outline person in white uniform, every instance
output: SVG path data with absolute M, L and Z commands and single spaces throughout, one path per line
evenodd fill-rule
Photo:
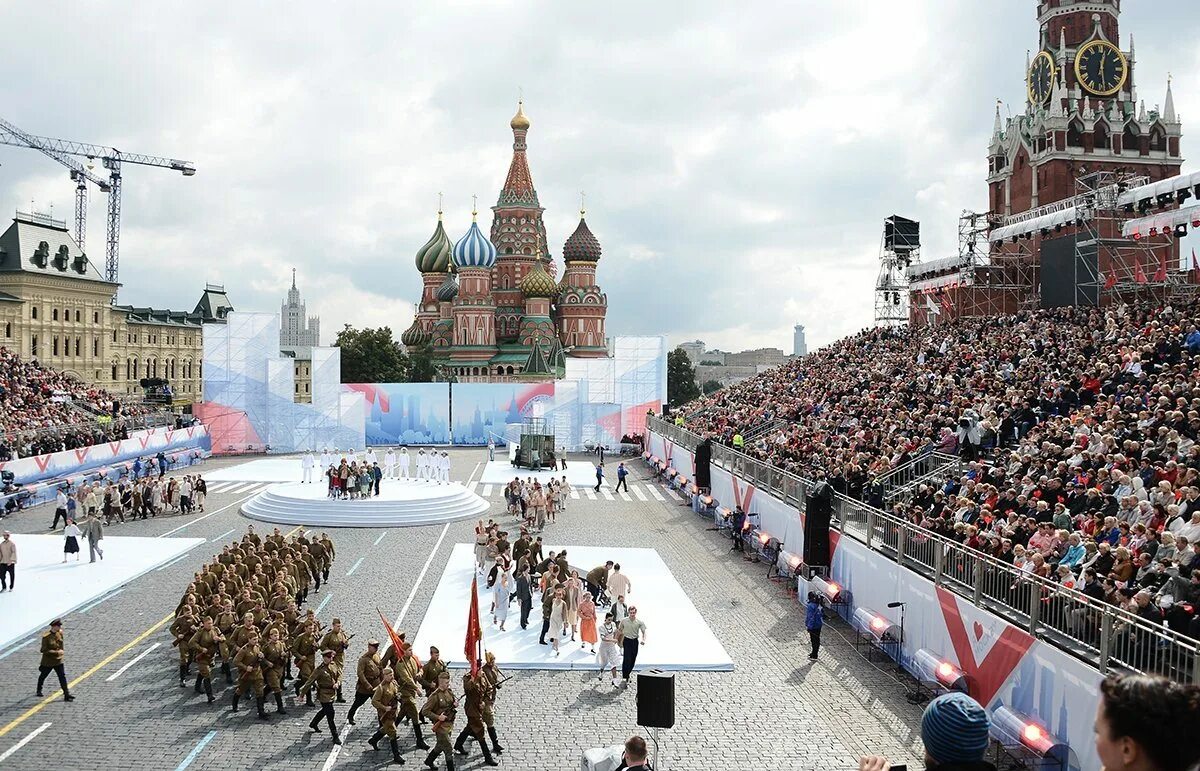
M 313 477 L 316 460 L 312 452 L 308 451 L 302 456 L 303 483 L 309 483 L 313 482 Z
M 405 479 L 409 479 L 410 463 L 411 459 L 406 447 L 402 447 L 399 454 L 400 477 Z
M 396 457 L 393 449 L 389 447 L 385 455 L 383 469 L 383 473 L 386 478 L 395 478 L 395 471 Z
M 419 480 L 423 480 L 426 478 L 428 457 L 423 448 L 418 450 L 415 461 L 416 471 L 416 478 Z
M 332 457 L 327 448 L 323 448 L 320 458 L 321 467 L 326 470 L 333 462 Z
M 450 476 L 451 462 L 447 451 L 443 451 L 441 454 L 441 465 L 442 479 L 446 484 L 450 484 Z
M 378 462 L 378 458 L 373 448 L 367 447 L 365 455 L 365 460 L 368 466 L 373 466 Z

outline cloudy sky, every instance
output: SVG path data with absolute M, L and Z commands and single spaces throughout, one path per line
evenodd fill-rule
M 608 293 L 610 334 L 667 333 L 673 344 L 698 337 L 727 351 L 769 345 L 790 349 L 792 324 L 805 323 L 812 347 L 870 325 L 882 219 L 895 212 L 922 221 L 925 260 L 953 255 L 959 211 L 986 206 L 986 151 L 997 97 L 1021 111 L 1026 50 L 1038 46 L 1034 0 L 946 0 L 807 2 L 494 2 L 26 3 L 0 3 L 0 24 L 6 31 L 6 76 L 0 80 L 0 116 L 30 132 L 191 160 L 199 170 L 191 179 L 159 169 L 126 169 L 121 261 L 122 302 L 191 310 L 206 281 L 225 284 L 238 309 L 277 310 L 295 266 L 310 310 L 320 314 L 328 343 L 342 324 L 408 326 L 421 287 L 412 256 L 434 228 L 439 191 L 445 194 L 446 226 L 454 239 L 469 226 L 472 193 L 493 205 L 511 158 L 510 119 L 521 91 L 531 120 L 529 156 L 555 257 L 576 223 L 580 191 L 587 191 L 588 223 L 604 245 L 598 280 Z M 1149 107 L 1161 102 L 1170 70 L 1189 154 L 1189 114 L 1200 115 L 1199 3 L 1188 0 L 1125 0 L 1121 44 L 1136 35 L 1136 86 Z M 50 209 L 69 219 L 74 191 L 64 169 L 34 151 L 0 146 L 0 210 Z M 89 255 L 102 261 L 105 197 L 97 192 L 89 215 Z

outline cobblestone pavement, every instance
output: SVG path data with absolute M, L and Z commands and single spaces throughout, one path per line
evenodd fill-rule
M 922 708 L 908 704 L 891 668 L 873 665 L 856 654 L 844 623 L 826 625 L 820 662 L 808 662 L 802 610 L 781 585 L 764 579 L 765 567 L 728 553 L 727 542 L 684 506 L 653 498 L 639 462 L 630 478 L 642 496 L 570 500 L 566 514 L 544 533 L 548 549 L 568 543 L 656 548 L 734 661 L 732 673 L 680 673 L 676 680 L 676 727 L 660 732 L 660 769 L 856 769 L 858 755 L 877 752 L 918 769 L 922 752 L 917 731 Z M 195 568 L 245 528 L 237 508 L 246 495 L 213 494 L 204 515 L 138 521 L 108 528 L 107 534 L 210 538 L 179 562 L 135 580 L 108 601 L 65 617 L 67 677 L 80 678 L 74 703 L 36 698 L 37 644 L 0 652 L 0 757 L 26 739 L 0 765 L 23 769 L 95 768 L 100 769 L 372 769 L 388 765 L 387 751 L 372 752 L 365 742 L 374 727 L 374 711 L 366 707 L 332 765 L 328 734 L 309 734 L 306 724 L 312 712 L 285 699 L 290 715 L 259 722 L 251 711 L 228 712 L 231 691 L 217 675 L 214 706 L 177 684 L 177 658 L 167 631 L 172 611 Z M 383 637 L 375 608 L 396 619 L 444 529 L 448 529 L 400 625 L 415 634 L 454 543 L 473 541 L 470 521 L 421 528 L 332 530 L 338 553 L 329 584 L 308 599 L 325 623 L 337 615 L 356 636 L 346 661 L 356 661 L 370 636 Z M 588 673 L 568 672 L 519 672 L 501 691 L 496 713 L 505 766 L 545 770 L 578 768 L 581 749 L 618 743 L 636 732 L 636 690 L 598 686 Z M 5 519 L 2 525 L 16 534 L 46 532 L 53 510 L 45 506 Z M 454 450 L 453 479 L 479 479 L 484 451 Z M 401 749 L 411 768 L 424 760 L 401 725 Z M 483 766 L 478 751 L 455 764 L 460 770 Z M 497 487 L 490 498 L 497 521 L 506 521 Z M 244 460 L 212 460 L 200 469 L 206 472 Z M 110 682 L 115 673 L 156 643 L 156 648 Z M 337 705 L 338 724 L 344 726 L 347 705 Z M 350 579 L 345 575 L 361 556 L 363 562 Z

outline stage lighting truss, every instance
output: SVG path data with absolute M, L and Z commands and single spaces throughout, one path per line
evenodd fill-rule
M 1136 240 L 1146 237 L 1154 237 L 1159 235 L 1181 237 L 1187 234 L 1189 224 L 1193 229 L 1200 228 L 1200 204 L 1184 208 L 1127 220 L 1122 225 L 1122 236 Z

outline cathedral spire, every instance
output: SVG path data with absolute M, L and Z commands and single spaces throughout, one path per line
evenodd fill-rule
M 1177 118 L 1172 91 L 1171 76 L 1168 74 L 1168 81 L 1163 113 L 1163 118 L 1164 122 L 1171 123 L 1177 122 Z
M 296 268 L 292 267 L 292 289 L 295 290 L 297 289 L 296 280 Z
M 996 103 L 993 130 L 993 142 L 1000 140 L 1002 136 L 1002 131 L 1001 114 L 1000 110 L 1001 106 L 1001 100 L 997 98 Z M 583 211 L 581 207 L 581 219 L 583 215 Z
M 523 112 L 523 103 L 519 101 L 517 112 L 509 123 L 514 135 L 513 155 L 505 182 L 497 202 L 497 207 L 520 207 L 541 208 L 536 191 L 533 185 L 526 155 L 526 140 L 530 122 Z

